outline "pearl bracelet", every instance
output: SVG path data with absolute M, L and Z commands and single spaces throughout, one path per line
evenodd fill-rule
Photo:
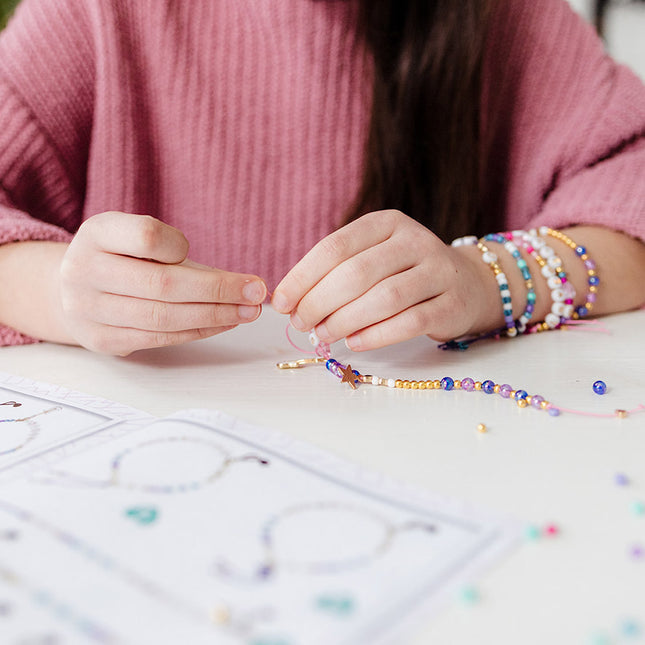
M 519 241 L 521 245 L 539 264 L 541 273 L 546 280 L 551 293 L 552 305 L 551 310 L 545 317 L 544 321 L 533 326 L 530 331 L 535 332 L 558 328 L 573 315 L 573 301 L 575 297 L 575 291 L 569 281 L 562 265 L 562 260 L 557 256 L 552 248 L 548 246 L 542 238 L 525 231 L 512 231 L 511 236 Z
M 596 265 L 594 261 L 588 257 L 585 247 L 577 244 L 569 237 L 565 234 L 559 231 L 546 226 L 539 227 L 539 234 L 543 236 L 548 235 L 561 241 L 574 251 L 574 252 L 584 264 L 587 274 L 587 282 L 589 286 L 586 296 L 584 304 L 577 308 L 570 317 L 577 319 L 587 316 L 592 309 L 597 297 L 597 288 L 600 282 L 599 278 L 596 274 Z

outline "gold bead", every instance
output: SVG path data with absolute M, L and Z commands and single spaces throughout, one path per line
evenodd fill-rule
M 530 405 L 532 401 L 532 397 L 533 396 L 529 395 L 526 397 L 527 405 Z
M 419 382 L 414 380 L 410 382 L 410 389 L 419 389 Z
M 485 433 L 487 432 L 487 428 L 485 424 L 481 423 L 480 422 L 477 426 L 477 431 L 480 433 Z
M 628 415 L 627 411 L 622 409 L 617 409 L 615 412 L 617 417 L 623 419 L 621 418 L 626 418 Z
M 516 390 L 511 390 L 511 392 L 509 394 L 509 398 L 514 399 L 516 392 Z
M 418 389 L 423 390 L 427 389 L 426 388 L 426 382 L 424 381 L 419 381 L 418 384 Z
M 548 408 L 550 404 L 548 401 L 544 400 L 545 401 L 541 401 L 540 404 L 541 409 L 546 409 Z
M 441 389 L 441 381 L 438 379 L 437 379 L 433 381 L 433 388 L 436 389 Z
M 479 381 L 475 381 L 474 385 L 474 389 L 477 390 L 481 390 L 482 388 L 482 383 Z
M 462 386 L 461 380 L 455 380 L 454 383 L 454 388 L 456 389 L 460 389 Z
M 588 276 L 594 276 L 596 275 L 596 271 L 592 269 L 589 269 L 587 272 Z
M 404 380 L 402 383 L 402 387 L 405 389 L 410 389 L 411 385 L 410 381 L 408 380 Z
M 398 378 L 395 382 L 395 388 L 402 388 L 403 386 L 403 381 L 399 379 Z
M 430 380 L 426 380 L 428 381 L 425 381 L 425 388 L 428 389 L 433 389 L 434 385 L 434 381 Z
M 501 386 L 499 384 L 495 384 L 493 389 L 494 393 L 498 394 L 500 392 Z
M 589 292 L 593 293 L 597 292 L 597 287 L 593 285 L 592 285 L 590 286 L 589 287 Z
M 528 403 L 526 399 L 518 399 L 517 402 L 518 407 L 523 408 L 527 407 Z

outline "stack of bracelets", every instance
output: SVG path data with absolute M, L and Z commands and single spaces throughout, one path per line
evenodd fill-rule
M 444 349 L 466 349 L 472 342 L 485 338 L 505 336 L 510 337 L 558 328 L 568 321 L 581 319 L 588 315 L 593 308 L 599 282 L 594 261 L 589 258 L 584 247 L 577 244 L 563 232 L 544 226 L 536 230 L 489 234 L 480 239 L 471 235 L 454 240 L 451 246 L 476 245 L 481 252 L 481 258 L 492 270 L 499 287 L 505 327 L 467 340 L 452 340 L 439 346 Z M 331 357 L 329 345 L 319 340 L 313 331 L 309 336 L 316 357 L 278 363 L 280 369 L 292 369 L 314 364 L 324 364 L 329 371 L 355 390 L 359 384 L 401 389 L 426 390 L 451 390 L 480 391 L 486 394 L 496 394 L 515 403 L 520 408 L 530 407 L 539 410 L 544 410 L 553 416 L 558 416 L 561 410 L 537 394 L 531 395 L 524 390 L 489 380 L 477 381 L 469 377 L 457 379 L 445 376 L 441 379 L 419 380 L 406 380 L 365 375 Z M 571 249 L 584 265 L 587 276 L 588 290 L 584 304 L 575 308 L 574 303 L 576 293 L 565 272 L 562 260 L 546 242 L 548 236 L 559 240 Z M 486 245 L 491 242 L 501 244 L 512 258 L 521 274 L 526 288 L 526 306 L 517 320 L 513 318 L 511 293 L 506 276 L 499 263 L 497 255 Z M 535 260 L 550 291 L 552 306 L 542 322 L 532 322 L 536 300 L 534 282 L 526 260 L 522 256 L 520 248 Z M 621 418 L 628 415 L 626 410 L 617 410 L 614 415 Z M 639 406 L 636 411 L 645 410 L 645 406 Z
M 472 342 L 484 338 L 503 336 L 513 337 L 519 334 L 539 332 L 558 328 L 568 321 L 581 319 L 588 315 L 593 308 L 599 283 L 595 262 L 588 257 L 585 247 L 578 245 L 568 235 L 543 225 L 537 230 L 519 231 L 489 234 L 480 239 L 473 236 L 458 238 L 452 242 L 452 246 L 476 245 L 481 252 L 482 260 L 491 267 L 499 286 L 502 303 L 505 327 L 470 339 L 449 341 L 439 346 L 443 349 L 466 349 Z M 525 309 L 516 321 L 512 314 L 512 299 L 507 279 L 498 262 L 498 256 L 487 247 L 488 242 L 499 243 L 514 260 L 523 277 L 527 292 Z M 549 237 L 559 240 L 571 249 L 579 260 L 583 262 L 587 277 L 588 291 L 583 305 L 574 308 L 575 290 L 567 277 L 562 260 L 545 241 Z M 531 322 L 535 307 L 536 297 L 533 278 L 526 262 L 521 253 L 520 248 L 534 259 L 550 290 L 552 305 L 544 320 L 536 323 Z

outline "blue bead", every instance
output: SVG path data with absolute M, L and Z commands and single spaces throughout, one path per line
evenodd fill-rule
M 485 393 L 490 394 L 494 393 L 494 391 L 495 383 L 491 380 L 485 380 L 482 384 L 482 389 Z
M 599 280 L 598 276 L 590 276 L 588 279 L 588 284 L 592 286 L 596 286 L 599 284 L 600 280 Z
M 445 377 L 441 379 L 441 388 L 445 390 L 452 390 L 454 386 L 454 380 L 449 377 Z
M 583 317 L 587 315 L 588 311 L 586 307 L 585 306 L 581 306 L 576 309 L 576 313 L 577 313 L 579 317 Z
M 527 391 L 521 390 L 517 390 L 515 393 L 515 397 L 514 395 L 515 400 L 526 399 L 528 395 Z
M 575 253 L 579 256 L 586 254 L 586 248 L 582 246 L 577 246 L 575 250 Z
M 599 380 L 594 382 L 592 387 L 594 392 L 597 394 L 602 395 L 606 393 L 607 389 L 606 383 L 601 380 Z

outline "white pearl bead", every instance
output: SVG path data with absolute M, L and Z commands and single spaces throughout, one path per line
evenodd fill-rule
M 555 254 L 554 250 L 550 247 L 544 244 L 542 248 L 541 254 L 543 258 L 547 259 L 550 258 L 555 255 Z
M 371 383 L 373 385 L 379 385 L 380 383 L 380 378 L 377 376 L 372 376 Z
M 552 268 L 547 265 L 545 265 L 541 267 L 541 272 L 542 276 L 548 279 L 550 277 L 555 275 L 555 274 Z
M 554 275 L 551 276 L 551 277 L 547 279 L 547 284 L 550 289 L 555 289 L 560 287 L 562 283 L 560 278 Z
M 387 380 L 387 387 L 391 388 L 395 388 L 395 379 L 390 378 L 390 379 Z
M 562 266 L 562 262 L 561 258 L 555 255 L 551 256 L 547 260 L 548 265 L 555 269 L 561 266 Z
M 478 240 L 477 236 L 466 236 L 457 238 L 451 242 L 451 246 L 456 247 L 467 245 L 472 245 L 477 244 Z
M 550 311 L 560 317 L 566 317 L 565 315 L 565 311 L 567 306 L 562 302 L 555 302 L 552 306 Z
M 482 259 L 485 263 L 489 264 L 496 263 L 498 258 L 496 254 L 492 252 L 488 251 L 482 254 Z
M 573 305 L 565 305 L 564 310 L 563 317 L 567 319 L 570 319 L 573 314 L 574 309 Z
M 539 234 L 543 236 L 549 235 L 548 234 L 549 228 L 546 226 L 543 226 L 539 227 Z
M 566 299 L 566 295 L 562 289 L 554 289 L 551 293 L 551 297 L 554 302 L 562 302 Z
M 548 313 L 545 318 L 545 321 L 548 327 L 552 329 L 556 327 L 560 324 L 560 317 L 552 313 Z
M 311 344 L 316 348 L 321 342 L 314 330 L 309 333 L 309 340 Z

